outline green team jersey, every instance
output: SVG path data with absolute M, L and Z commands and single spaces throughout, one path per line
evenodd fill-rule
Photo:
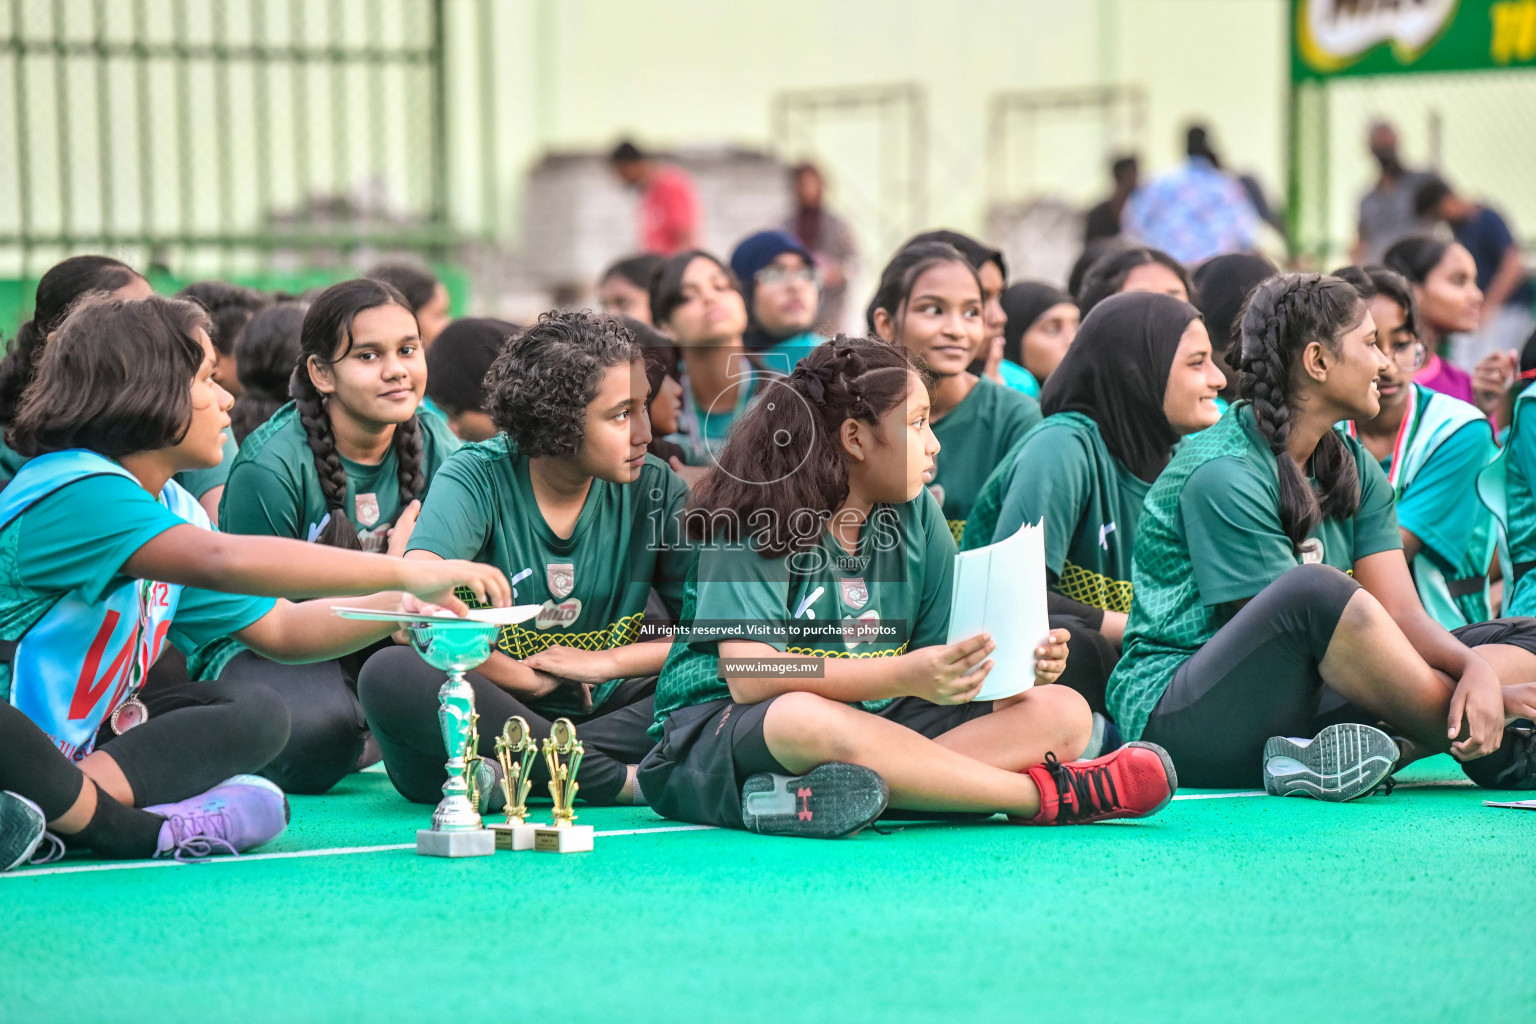
M 226 532 L 314 540 L 328 514 L 314 456 L 294 403 L 288 403 L 247 437 L 232 465 L 219 511 L 219 527 Z M 385 535 L 401 511 L 397 457 L 392 445 L 378 465 L 367 465 L 340 457 L 347 477 L 347 512 L 365 551 L 382 552 L 388 543 Z M 429 484 L 459 442 L 442 419 L 431 415 L 417 417 L 422 439 L 422 469 Z
M 718 639 L 755 639 L 788 653 L 827 658 L 892 658 L 913 649 L 947 642 L 956 545 L 936 501 L 926 493 L 901 505 L 876 504 L 861 532 L 855 554 L 849 554 L 824 527 L 816 545 L 806 551 L 773 559 L 761 557 L 750 543 L 713 543 L 702 547 L 687 582 L 681 621 L 692 634 L 675 641 L 658 682 L 651 738 L 660 739 L 665 718 L 675 710 L 730 696 L 728 686 L 718 673 Z M 876 711 L 890 701 L 865 701 L 855 706 Z
M 1239 401 L 1214 425 L 1187 442 L 1152 486 L 1144 506 L 1136 540 L 1134 566 L 1134 595 L 1122 656 L 1107 685 L 1106 700 L 1125 739 L 1139 739 L 1149 717 L 1179 667 L 1217 632 L 1229 617 L 1227 605 L 1251 598 L 1302 562 L 1326 564 L 1349 573 L 1358 559 L 1402 546 L 1391 487 L 1376 460 L 1354 438 L 1342 438 L 1357 464 L 1361 493 L 1358 510 L 1351 519 L 1324 519 L 1296 553 L 1281 526 L 1276 458 L 1256 427 L 1249 403 Z
M 205 494 L 217 487 L 226 486 L 232 466 L 239 452 L 239 447 L 232 430 L 225 430 L 226 437 L 220 463 L 211 468 L 183 471 L 174 475 L 174 479 L 195 498 L 201 500 Z
M 962 539 L 961 549 L 968 550 L 1008 538 L 1024 525 L 1044 521 L 1046 562 L 1052 590 L 1076 601 L 1108 611 L 1127 613 L 1131 609 L 1134 542 L 1143 502 L 1151 485 L 1128 471 L 1106 448 L 1096 423 L 1084 414 L 1069 412 L 1053 415 L 1031 430 L 983 486 Z
M 973 504 L 983 484 L 1013 446 L 1042 419 L 1039 404 L 1034 399 L 982 377 L 962 402 L 940 419 L 932 421 L 931 427 L 941 446 L 929 491 L 938 499 L 955 540 L 960 539 Z
M 423 506 L 409 546 L 448 559 L 469 559 L 500 568 L 514 584 L 515 604 L 542 604 L 538 617 L 503 629 L 497 646 L 509 656 L 520 660 L 556 644 L 595 652 L 626 645 L 637 641 L 652 587 L 675 614 L 680 611 L 692 548 L 681 541 L 678 518 L 687 498 L 687 486 L 662 460 L 648 454 L 638 480 L 622 485 L 594 478 L 570 538 L 557 537 L 539 510 L 529 475 L 528 457 L 520 455 L 504 433 L 487 440 L 462 446 L 442 467 Z M 541 709 L 563 713 L 581 710 L 574 693 L 563 688 L 538 702 Z M 620 682 L 612 679 L 593 689 L 593 706 L 600 706 Z
M 29 460 L 0 440 L 0 488 L 8 484 Z

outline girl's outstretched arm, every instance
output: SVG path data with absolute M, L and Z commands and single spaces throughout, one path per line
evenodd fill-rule
M 293 598 L 368 594 L 384 591 L 407 591 L 462 615 L 467 607 L 452 594 L 455 587 L 467 587 L 480 600 L 496 606 L 509 606 L 512 590 L 500 569 L 466 561 L 420 561 L 352 551 L 288 539 L 227 534 L 187 524 L 172 527 L 145 543 L 124 563 L 124 571 L 135 577 L 232 593 Z
M 302 663 L 331 660 L 353 652 L 385 638 L 399 626 L 395 623 L 358 621 L 339 618 L 332 613 L 332 608 L 339 605 L 370 608 L 381 611 L 402 611 L 432 614 L 442 611 L 440 607 L 417 599 L 408 593 L 392 592 L 361 597 L 326 598 L 296 603 L 280 599 L 270 612 L 234 635 L 242 644 L 270 660 L 286 663 Z

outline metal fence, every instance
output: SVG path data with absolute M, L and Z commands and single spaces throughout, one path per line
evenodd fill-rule
M 28 278 L 69 252 L 90 249 L 119 253 L 140 266 L 228 276 L 289 272 L 353 261 L 372 249 L 411 250 L 440 260 L 456 240 L 476 232 L 450 211 L 448 172 L 448 34 L 488 40 L 489 0 L 0 0 L 0 164 L 11 172 L 0 178 L 0 277 Z M 482 226 L 495 215 L 494 187 L 488 173 L 476 213 Z M 484 106 L 471 122 L 490 132 L 493 114 Z M 493 158 L 489 136 L 478 142 L 488 169 Z

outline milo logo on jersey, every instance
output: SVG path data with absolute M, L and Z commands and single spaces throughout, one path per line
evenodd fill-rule
M 546 567 L 546 582 L 553 599 L 545 601 L 534 621 L 536 629 L 568 628 L 576 622 L 581 613 L 582 603 L 580 599 L 568 597 L 575 587 L 574 563 L 548 563 Z

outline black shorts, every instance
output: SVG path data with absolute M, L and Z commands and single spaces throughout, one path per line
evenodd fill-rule
M 754 773 L 792 774 L 773 757 L 763 735 L 763 722 L 774 699 L 744 706 L 725 698 L 676 710 L 665 720 L 663 738 L 639 767 L 640 786 L 651 807 L 668 818 L 721 827 L 741 828 L 741 785 Z M 911 696 L 894 700 L 876 714 L 933 739 L 992 711 L 993 702 L 981 701 L 943 707 Z

